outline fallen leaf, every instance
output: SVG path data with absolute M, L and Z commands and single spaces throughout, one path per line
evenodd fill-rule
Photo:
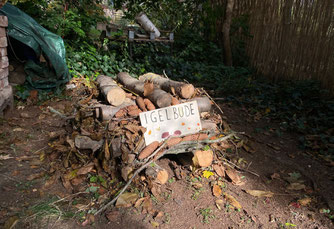
M 25 130 L 22 128 L 14 128 L 13 131 L 16 132 L 21 132 Z
M 209 177 L 214 175 L 214 173 L 210 171 L 206 170 L 202 172 L 202 176 L 208 179 L 209 179 Z
M 119 211 L 114 210 L 114 211 L 107 212 L 106 214 L 106 218 L 111 222 L 115 221 L 119 218 L 120 214 Z
M 255 153 L 256 152 L 254 148 L 250 145 L 245 145 L 245 143 L 242 147 L 243 149 L 249 153 Z
M 225 167 L 221 165 L 215 164 L 214 163 L 213 168 L 217 174 L 217 175 L 221 177 L 225 177 Z
M 73 189 L 72 184 L 71 186 L 70 180 L 63 177 L 62 178 L 62 183 L 65 189 L 70 193 L 72 193 Z
M 216 205 L 219 210 L 221 210 L 221 208 L 223 205 L 224 201 L 220 199 L 219 199 L 215 201 Z
M 0 160 L 7 160 L 12 158 L 14 158 L 8 155 L 0 155 Z
M 296 190 L 296 191 L 305 189 L 307 187 L 303 184 L 299 183 L 292 183 L 288 185 L 287 188 L 289 190 Z
M 234 171 L 236 170 L 231 169 L 227 169 L 225 172 L 228 177 L 232 182 L 232 184 L 237 185 L 243 185 L 244 183 L 243 181 L 242 183 L 240 176 Z
M 154 227 L 159 227 L 159 223 L 155 221 L 151 221 L 151 225 Z
M 226 200 L 228 202 L 233 206 L 238 209 L 241 209 L 242 207 L 240 203 L 231 195 L 230 195 L 225 192 L 224 193 L 224 197 Z
M 18 223 L 19 219 L 18 216 L 13 216 L 6 220 L 5 224 L 4 222 L 4 227 L 2 228 L 7 229 L 12 229 L 16 227 L 14 226 Z
M 280 177 L 281 176 L 277 173 L 273 173 L 270 177 L 272 178 L 270 179 L 279 179 Z
M 217 185 L 213 185 L 213 192 L 214 196 L 218 197 L 221 196 L 222 192 L 221 188 Z
M 309 205 L 311 203 L 312 199 L 308 197 L 304 197 L 306 198 L 299 199 L 298 202 L 300 205 L 305 206 Z
M 140 207 L 143 202 L 146 198 L 147 197 L 142 197 L 144 198 L 139 198 L 135 203 L 134 207 L 136 208 Z
M 155 219 L 160 218 L 164 216 L 164 212 L 161 211 L 160 210 L 154 218 Z
M 146 97 L 151 94 L 154 90 L 154 86 L 153 82 L 145 82 L 144 86 L 144 90 L 143 94 L 145 98 Z
M 115 206 L 118 207 L 129 207 L 133 204 L 134 204 L 138 197 L 139 196 L 135 193 L 126 192 L 124 193 L 118 198 Z
M 94 163 L 92 162 L 88 164 L 87 165 L 82 167 L 77 171 L 77 175 L 84 175 L 92 171 L 94 167 Z
M 43 177 L 45 174 L 44 170 L 43 172 L 38 173 L 29 175 L 26 179 L 29 181 L 39 178 Z
M 104 152 L 105 158 L 106 160 L 110 160 L 110 156 L 111 156 L 109 148 L 108 142 L 109 141 L 105 140 Z
M 260 197 L 271 197 L 275 194 L 274 193 L 269 191 L 255 190 L 245 190 L 245 192 L 253 196 Z
M 148 213 L 152 213 L 153 211 L 153 206 L 151 198 L 147 197 L 146 198 L 144 201 L 142 207 L 143 205 L 143 210 L 144 210 Z

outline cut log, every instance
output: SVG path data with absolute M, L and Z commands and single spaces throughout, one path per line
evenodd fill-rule
M 190 100 L 184 100 L 181 102 L 197 101 L 198 106 L 199 110 L 200 113 L 205 112 L 209 112 L 211 110 L 212 104 L 209 98 L 207 97 L 196 97 Z
M 105 121 L 112 119 L 119 110 L 123 108 L 128 106 L 135 105 L 135 102 L 132 100 L 128 99 L 120 105 L 116 107 L 114 106 L 108 106 L 106 105 L 95 108 L 95 117 L 100 120 Z
M 154 163 L 153 163 L 149 166 L 148 166 L 145 172 L 145 173 L 151 180 L 160 184 L 165 184 L 168 180 L 169 176 L 167 171 L 159 166 L 158 164 Z
M 173 94 L 176 94 L 182 98 L 187 99 L 191 98 L 194 95 L 195 91 L 195 87 L 191 84 L 189 84 L 168 79 L 154 73 L 147 73 L 139 77 L 139 80 L 144 81 L 150 81 L 159 86 L 164 90 Z
M 133 92 L 138 94 L 142 96 L 144 95 L 144 85 L 145 83 L 136 79 L 132 77 L 127 73 L 123 72 L 122 72 L 117 75 L 118 81 L 124 85 L 125 87 Z M 151 100 L 155 105 L 161 108 L 162 107 L 166 107 L 171 105 L 172 100 L 172 96 L 168 93 L 158 88 L 154 88 L 154 91 L 148 95 L 147 94 L 147 98 Z
M 110 104 L 114 106 L 118 106 L 122 104 L 124 101 L 126 97 L 126 94 L 123 89 L 120 88 L 112 78 L 104 75 L 99 75 L 96 80 L 100 89 L 100 90 L 108 102 Z

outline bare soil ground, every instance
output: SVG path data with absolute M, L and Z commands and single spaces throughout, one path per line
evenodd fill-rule
M 329 209 L 333 207 L 334 197 L 333 193 L 334 187 L 333 167 L 306 154 L 298 148 L 298 134 L 283 132 L 279 137 L 275 131 L 277 125 L 269 120 L 254 121 L 244 110 L 225 104 L 220 104 L 227 121 L 233 130 L 246 133 L 252 149 L 239 149 L 231 160 L 237 163 L 247 162 L 247 168 L 239 171 L 244 185 L 237 186 L 225 180 L 221 180 L 222 192 L 232 196 L 243 207 L 237 210 L 221 196 L 216 198 L 212 193 L 212 178 L 196 179 L 190 170 L 191 160 L 188 155 L 160 158 L 161 165 L 168 171 L 171 178 L 158 195 L 151 197 L 154 213 L 145 210 L 141 207 L 110 208 L 93 222 L 85 226 L 85 215 L 80 215 L 80 206 L 89 205 L 89 197 L 69 194 L 58 180 L 49 185 L 48 166 L 52 161 L 43 158 L 50 152 L 49 141 L 49 133 L 64 129 L 64 121 L 47 111 L 47 105 L 62 110 L 71 106 L 71 101 L 56 100 L 46 102 L 41 105 L 27 105 L 19 107 L 7 114 L 6 119 L 1 120 L 0 129 L 0 186 L 0 225 L 4 228 L 91 228 L 236 228 L 333 228 L 332 214 Z M 304 186 L 299 190 L 288 190 L 287 178 L 291 177 L 303 181 Z M 270 191 L 275 194 L 271 197 L 255 197 L 243 191 L 249 189 Z M 81 187 L 76 192 L 84 191 L 86 189 Z

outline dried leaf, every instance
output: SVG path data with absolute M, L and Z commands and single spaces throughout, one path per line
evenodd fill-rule
M 153 82 L 145 82 L 144 87 L 144 94 L 143 92 L 144 97 L 146 97 L 151 94 L 154 90 L 154 86 Z
M 143 202 L 146 198 L 147 197 L 143 197 L 143 198 L 138 199 L 135 203 L 134 207 L 136 208 L 140 207 Z
M 14 158 L 8 155 L 10 154 L 6 155 L 0 155 L 0 160 L 7 160 L 12 158 Z
M 154 221 L 151 221 L 151 225 L 154 227 L 159 227 L 159 223 Z
M 151 198 L 147 197 L 146 198 L 143 203 L 143 205 L 142 205 L 144 210 L 149 213 L 152 213 L 153 211 L 153 206 Z
M 94 167 L 94 163 L 92 162 L 88 164 L 87 165 L 82 167 L 78 170 L 76 174 L 79 175 L 84 175 L 92 171 Z
M 255 190 L 245 190 L 245 192 L 253 196 L 260 197 L 271 197 L 275 194 L 269 191 Z
M 213 192 L 214 196 L 218 197 L 221 196 L 222 192 L 221 188 L 217 185 L 213 185 Z
M 214 175 L 214 173 L 210 171 L 206 170 L 202 172 L 202 176 L 208 179 L 209 179 L 209 177 Z
M 134 204 L 138 197 L 139 196 L 135 193 L 126 192 L 124 193 L 118 198 L 115 206 L 118 207 L 129 207 L 133 204 Z
M 224 193 L 224 197 L 226 200 L 227 201 L 233 206 L 238 209 L 241 209 L 242 207 L 240 203 L 231 195 L 230 195 L 225 192 Z
M 108 142 L 106 138 L 105 142 L 104 151 L 105 158 L 106 160 L 110 160 L 111 155 L 110 152 Z
M 231 169 L 227 169 L 225 172 L 228 177 L 232 182 L 235 185 L 242 185 L 245 183 L 243 182 L 242 182 L 240 177 L 239 176 L 235 171 L 236 170 Z
M 62 178 L 62 183 L 64 187 L 67 191 L 71 193 L 73 190 L 73 188 L 70 182 L 70 180 L 63 177 Z
M 107 212 L 106 215 L 107 219 L 111 222 L 115 221 L 119 218 L 120 214 L 119 211 L 114 210 L 114 211 Z
M 219 199 L 215 201 L 216 205 L 219 210 L 221 210 L 221 206 L 222 207 L 224 202 L 222 201 L 224 200 Z
M 39 178 L 43 177 L 45 174 L 44 170 L 43 172 L 38 173 L 29 175 L 27 178 L 28 182 L 29 181 Z
M 217 175 L 221 177 L 225 177 L 225 167 L 221 165 L 215 164 L 214 163 L 213 168 L 217 174 Z
M 281 176 L 277 173 L 273 173 L 270 177 L 272 178 L 270 179 L 279 179 L 280 177 Z
M 295 191 L 302 190 L 303 190 L 307 187 L 303 184 L 299 183 L 292 183 L 288 185 L 287 188 L 289 190 L 297 190 Z
M 305 206 L 309 205 L 311 203 L 312 199 L 308 197 L 304 197 L 306 198 L 299 199 L 298 202 L 300 205 Z

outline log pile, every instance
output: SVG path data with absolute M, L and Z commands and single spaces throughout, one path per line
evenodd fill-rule
M 77 104 L 75 116 L 63 117 L 70 127 L 68 133 L 52 138 L 50 144 L 54 150 L 49 157 L 53 160 L 61 158 L 62 164 L 55 163 L 51 164 L 50 172 L 59 177 L 55 171 L 64 171 L 61 177 L 64 187 L 72 193 L 84 175 L 94 172 L 100 176 L 108 179 L 128 182 L 126 186 L 122 189 L 113 201 L 102 207 L 98 213 L 117 200 L 121 193 L 125 191 L 130 183 L 144 188 L 164 185 L 171 176 L 164 167 L 160 165 L 159 159 L 168 154 L 192 153 L 193 157 L 193 166 L 200 168 L 211 166 L 217 157 L 211 146 L 220 148 L 220 142 L 224 142 L 235 135 L 226 133 L 219 127 L 223 126 L 221 116 L 213 112 L 211 100 L 192 85 L 188 83 L 174 81 L 152 73 L 141 76 L 137 79 L 132 77 L 127 73 L 121 72 L 116 76 L 116 81 L 107 76 L 97 76 L 96 87 L 79 87 L 80 83 L 78 79 L 74 79 L 74 84 L 78 85 L 71 93 L 75 93 L 80 100 Z M 139 113 L 186 102 L 196 100 L 199 108 L 203 130 L 198 133 L 182 136 L 172 136 L 161 142 L 155 141 L 148 145 L 145 144 L 144 135 L 146 129 L 140 125 Z M 113 190 L 107 183 L 104 187 L 101 181 L 102 188 Z M 109 191 L 107 197 L 115 197 L 115 193 Z M 50 109 L 50 111 L 57 114 L 55 110 Z M 205 149 L 209 145 L 209 149 Z

